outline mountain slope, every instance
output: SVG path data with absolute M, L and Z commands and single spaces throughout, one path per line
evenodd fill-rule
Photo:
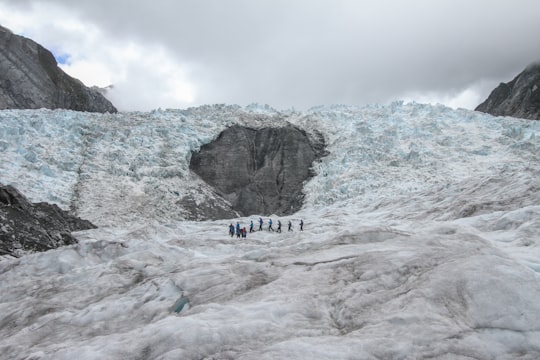
M 0 109 L 32 109 L 45 108 L 54 109 L 58 108 L 92 112 L 108 112 L 113 113 L 118 110 L 96 89 L 86 87 L 82 82 L 69 76 L 58 67 L 55 59 L 51 52 L 29 39 L 14 34 L 9 30 L 0 26 Z
M 511 116 L 520 118 L 540 120 L 540 62 L 529 66 L 511 81 L 507 83 L 501 83 L 498 87 L 494 89 L 486 100 L 474 110 L 485 112 L 497 116 Z

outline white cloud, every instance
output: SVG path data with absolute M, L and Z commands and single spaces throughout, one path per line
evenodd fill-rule
M 183 107 L 194 102 L 194 87 L 190 84 L 185 70 L 185 66 L 175 61 L 175 57 L 160 45 L 139 44 L 132 41 L 123 41 L 101 31 L 96 25 L 80 19 L 74 14 L 58 6 L 37 3 L 30 9 L 25 9 L 26 13 L 17 12 L 14 8 L 0 8 L 0 22 L 16 33 L 26 36 L 43 45 L 57 55 L 68 55 L 67 63 L 58 65 L 68 74 L 82 81 L 85 85 L 105 87 L 113 84 L 113 88 L 108 95 L 119 110 L 149 110 L 159 107 Z M 14 16 L 6 16 L 9 12 Z
M 460 89 L 440 91 L 414 91 L 405 93 L 398 97 L 400 99 L 406 102 L 411 102 L 431 104 L 441 104 L 456 109 L 460 108 L 469 109 L 474 109 L 481 103 L 482 103 L 491 92 L 499 83 L 494 80 L 479 80 Z
M 68 60 L 66 64 L 59 65 L 65 72 L 78 79 L 88 86 L 94 86 L 105 87 L 112 84 L 112 75 L 110 69 L 105 65 L 101 63 L 88 60 L 74 61 Z
M 111 76 L 114 87 L 110 94 L 113 103 L 121 110 L 149 110 L 157 107 L 168 108 L 180 108 L 193 103 L 195 96 L 195 90 L 188 80 L 183 66 L 173 61 L 173 57 L 168 54 L 163 48 L 155 46 L 142 47 L 135 44 L 129 44 L 123 48 L 119 45 L 114 51 L 123 54 L 113 60 L 116 70 Z

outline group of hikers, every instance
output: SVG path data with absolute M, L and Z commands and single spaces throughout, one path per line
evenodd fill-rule
M 242 227 L 238 221 L 235 226 L 231 223 L 229 226 L 229 235 L 233 238 L 235 234 L 239 238 L 247 238 L 247 231 L 246 227 Z M 275 230 L 273 227 L 273 221 L 269 217 L 267 231 L 275 231 L 279 233 L 283 232 L 281 231 L 282 224 L 280 220 L 277 221 L 277 227 Z M 258 232 L 263 230 L 264 221 L 261 216 L 259 219 L 259 227 Z M 249 233 L 255 232 L 253 219 L 251 220 L 249 228 Z M 299 225 L 300 231 L 303 231 L 304 222 L 301 218 Z M 293 231 L 292 226 L 292 222 L 290 219 L 288 222 L 288 231 Z

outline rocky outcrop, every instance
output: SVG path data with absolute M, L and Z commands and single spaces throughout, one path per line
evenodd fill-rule
M 96 112 L 117 112 L 116 108 L 97 89 L 86 87 L 82 82 L 69 76 L 60 69 L 52 53 L 40 45 L 29 39 L 14 34 L 9 30 L 0 26 L 0 109 L 33 109 L 42 108 L 55 109 L 59 108 L 79 111 Z
M 498 87 L 494 89 L 486 100 L 474 110 L 491 114 L 497 116 L 509 116 L 528 119 L 540 120 L 540 63 L 536 63 L 528 67 L 509 83 L 501 83 Z
M 216 140 L 203 146 L 199 152 L 192 154 L 190 169 L 215 188 L 220 195 L 232 204 L 233 209 L 245 216 L 253 214 L 269 214 L 284 215 L 291 214 L 300 209 L 303 199 L 302 189 L 303 183 L 313 175 L 310 169 L 315 161 L 325 154 L 323 137 L 311 140 L 304 131 L 290 125 L 285 127 L 254 129 L 238 126 L 234 126 L 222 132 Z
M 236 218 L 240 216 L 240 214 L 232 208 L 230 204 L 212 189 L 212 192 L 200 193 L 195 195 L 191 194 L 184 196 L 179 202 L 184 210 L 183 216 L 186 220 L 193 221 L 212 220 Z
M 44 251 L 64 245 L 77 244 L 76 238 L 70 232 L 75 231 L 96 228 L 90 222 L 73 216 L 64 211 L 57 206 L 45 203 L 32 204 L 13 187 L 0 184 L 0 255 L 8 255 L 19 257 L 25 252 Z

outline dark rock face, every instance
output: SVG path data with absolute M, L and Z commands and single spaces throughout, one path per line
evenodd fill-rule
M 117 112 L 116 108 L 96 89 L 86 87 L 82 82 L 69 76 L 60 69 L 52 53 L 40 45 L 29 39 L 14 34 L 7 29 L 0 26 L 0 109 L 30 109 L 45 108 L 54 109 L 58 108 L 91 112 Z
M 302 184 L 313 175 L 310 170 L 314 161 L 325 155 L 323 138 L 311 141 L 305 132 L 295 127 L 252 129 L 239 126 L 234 126 L 221 133 L 215 141 L 202 147 L 198 153 L 192 154 L 190 169 L 218 191 L 220 195 L 230 202 L 234 210 L 245 216 L 253 214 L 271 214 L 282 215 L 291 214 L 300 209 L 303 199 Z
M 184 216 L 186 220 L 194 221 L 226 219 L 240 217 L 239 213 L 231 208 L 230 204 L 225 201 L 219 194 L 214 193 L 213 196 L 199 198 L 197 199 L 190 195 L 189 195 L 181 199 L 182 206 L 187 210 Z
M 486 100 L 474 110 L 488 113 L 497 116 L 509 116 L 528 119 L 540 120 L 540 63 L 536 63 L 528 67 L 509 83 L 502 83 L 496 88 L 492 92 Z
M 96 228 L 90 222 L 70 215 L 55 205 L 44 203 L 32 204 L 13 187 L 0 184 L 0 255 L 10 255 L 18 257 L 25 251 L 44 251 L 64 245 L 76 244 L 77 240 L 71 235 L 72 231 Z

